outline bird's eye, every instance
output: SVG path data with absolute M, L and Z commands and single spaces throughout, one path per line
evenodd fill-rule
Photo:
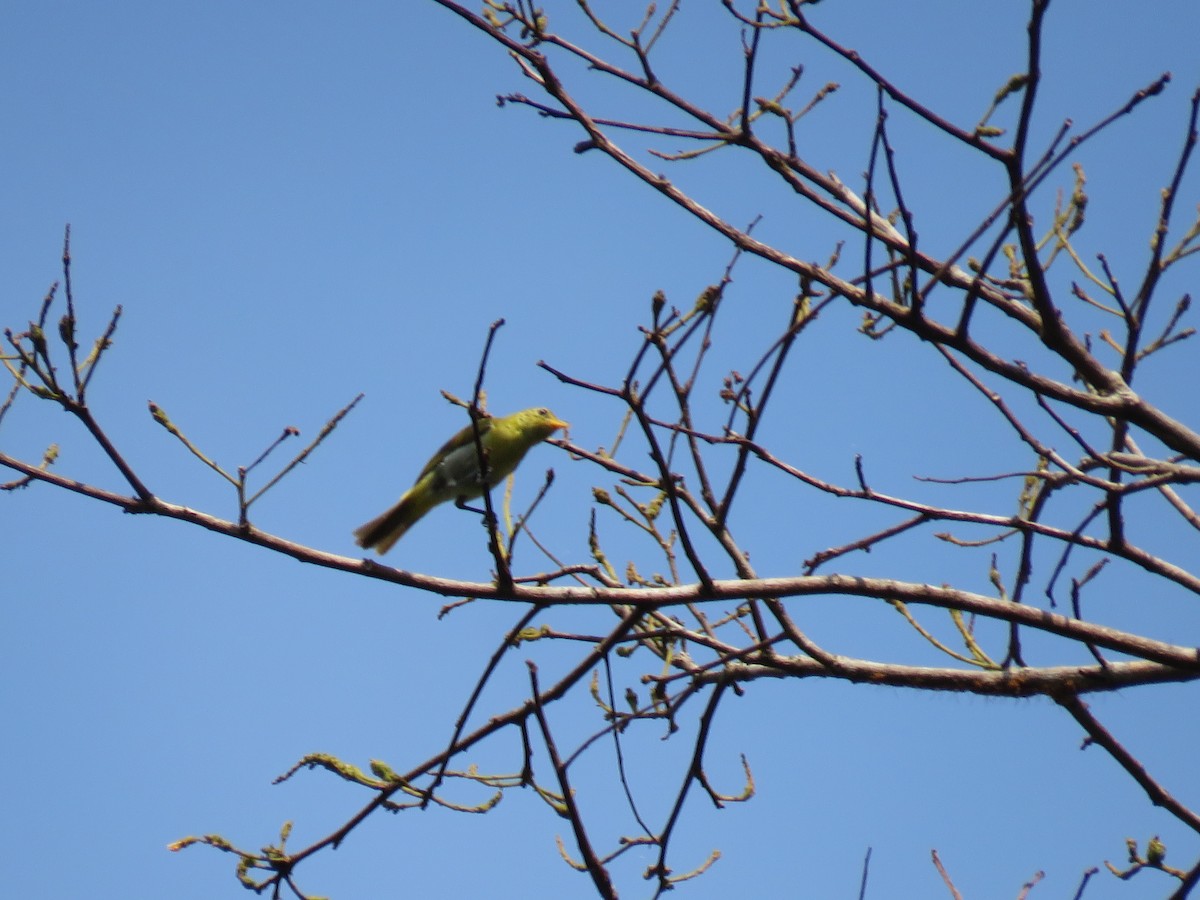
M 540 408 L 536 411 L 538 415 L 545 418 L 550 416 L 550 411 L 546 408 Z

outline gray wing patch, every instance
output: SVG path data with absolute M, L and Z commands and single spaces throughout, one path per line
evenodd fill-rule
M 433 486 L 436 493 L 454 498 L 462 496 L 472 497 L 480 494 L 480 481 L 478 475 L 479 466 L 476 446 L 473 441 L 468 445 L 457 448 L 449 453 L 433 470 Z

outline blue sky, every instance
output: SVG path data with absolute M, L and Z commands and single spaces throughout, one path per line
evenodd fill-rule
M 76 298 L 88 333 L 124 305 L 117 343 L 97 374 L 92 397 L 99 419 L 152 489 L 167 500 L 232 517 L 233 493 L 150 421 L 145 402 L 155 400 L 211 456 L 229 467 L 250 462 L 288 424 L 309 436 L 360 391 L 367 397 L 312 459 L 255 507 L 256 525 L 301 543 L 354 556 L 351 529 L 393 501 L 459 418 L 438 391 L 469 394 L 489 322 L 504 316 L 487 382 L 494 411 L 551 405 L 583 446 L 611 445 L 620 411 L 539 371 L 538 359 L 609 384 L 621 378 L 656 289 L 684 308 L 725 269 L 728 247 L 598 154 L 572 154 L 578 130 L 494 103 L 496 93 L 534 90 L 503 53 L 434 3 L 43 3 L 12 6 L 0 31 L 0 324 L 20 330 L 57 276 L 62 229 L 72 223 Z M 377 756 L 401 767 L 443 743 L 478 670 L 517 610 L 480 604 L 439 621 L 440 599 L 308 567 L 177 523 L 128 516 L 44 486 L 0 497 L 8 576 L 0 623 L 0 705 L 6 720 L 0 825 L 0 896 L 241 897 L 229 860 L 200 848 L 171 855 L 167 842 L 210 830 L 258 847 L 294 818 L 297 847 L 336 827 L 364 798 L 319 773 L 270 784 L 302 754 L 324 750 L 360 765 Z M 1122 858 L 1124 837 L 1165 836 L 1174 863 L 1190 864 L 1196 845 L 1096 751 L 1079 753 L 1079 728 L 1052 705 L 809 683 L 756 685 L 727 707 L 711 765 L 729 793 L 740 789 L 739 752 L 748 754 L 759 796 L 718 813 L 694 796 L 676 864 L 682 870 L 719 846 L 724 856 L 689 896 L 729 895 L 751 880 L 763 894 L 856 897 L 862 854 L 873 847 L 871 897 L 943 895 L 928 852 L 936 847 L 966 897 L 1011 897 L 1038 868 L 1048 875 L 1031 897 L 1070 897 L 1085 867 Z M 1200 80 L 1195 43 L 1200 14 L 1191 0 L 1155 3 L 1152 11 L 1072 0 L 1051 5 L 1040 140 L 1067 117 L 1089 125 L 1168 69 L 1170 90 L 1081 152 L 1093 193 L 1087 248 L 1105 251 L 1130 284 L 1139 276 L 1159 194 L 1182 140 L 1188 99 Z M 790 364 L 792 411 L 777 411 L 764 440 L 823 477 L 850 480 L 856 452 L 882 484 L 908 491 L 912 474 L 975 475 L 998 466 L 1007 432 L 942 365 L 894 340 L 870 346 L 852 333 L 856 314 L 834 312 Z M 532 796 L 513 794 L 487 817 L 430 812 L 377 820 L 299 872 L 308 890 L 341 898 L 588 895 L 589 885 L 559 861 L 552 838 L 567 827 Z M 1024 4 L 990 5 L 986 17 L 950 0 L 902 4 L 867 0 L 817 5 L 812 17 L 932 106 L 969 127 L 1023 59 Z M 895 134 L 926 248 L 943 252 L 1005 193 L 1001 181 L 894 111 Z M 764 178 L 718 157 L 668 171 L 738 225 L 762 212 L 762 232 L 801 257 L 824 260 L 841 234 Z M 1183 800 L 1197 803 L 1195 689 L 1159 688 L 1096 699 L 1095 707 Z M 874 98 L 828 55 L 797 41 L 770 47 L 770 65 L 805 64 L 804 95 L 830 79 L 846 85 L 805 122 L 807 158 L 855 185 L 865 165 Z M 811 553 L 862 532 L 854 511 L 822 499 L 774 511 L 775 480 L 749 482 L 741 534 L 762 574 L 793 574 Z M 738 35 L 690 6 L 662 47 L 662 68 L 724 113 L 738 105 Z M 739 267 L 709 374 L 715 394 L 722 365 L 746 366 L 783 321 L 795 284 L 750 261 Z M 23 401 L 3 423 L 2 449 L 35 460 L 51 440 L 61 445 L 59 472 L 118 490 L 124 487 L 78 426 L 48 407 Z M 841 652 L 918 661 L 925 649 L 885 611 L 843 598 L 804 603 L 807 627 Z M 471 517 L 442 508 L 403 541 L 388 562 L 437 575 L 485 579 L 491 563 Z M 539 447 L 517 483 L 526 498 L 547 466 L 559 476 L 539 528 L 567 557 L 584 558 L 592 471 Z M 1095 614 L 1176 643 L 1200 644 L 1200 619 L 1192 602 L 1113 579 Z M 982 556 L 855 559 L 854 567 L 989 590 Z M 1138 385 L 1185 422 L 1200 419 L 1186 344 Z M 637 779 L 650 797 L 662 777 L 672 797 L 688 743 L 648 737 Z M 596 76 L 572 71 L 578 94 L 611 115 L 628 99 Z M 1122 885 L 1101 873 L 1087 898 L 1166 895 L 1165 879 Z M 599 726 L 587 697 L 553 713 L 575 735 Z M 518 659 L 490 695 L 497 709 L 524 689 Z M 615 559 L 645 552 L 612 522 L 604 531 Z M 612 838 L 631 826 L 598 798 L 598 831 Z M 479 764 L 510 768 L 515 757 L 501 741 Z M 1162 550 L 1187 563 L 1195 547 L 1165 534 Z M 965 429 L 983 450 L 965 466 L 957 440 Z M 1182 219 L 1200 197 L 1194 173 L 1180 198 Z M 1170 289 L 1188 290 L 1194 265 Z M 585 629 L 588 613 L 561 616 Z

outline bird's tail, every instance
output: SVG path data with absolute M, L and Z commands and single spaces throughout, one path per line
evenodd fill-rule
M 375 549 L 379 555 L 387 553 L 398 540 L 428 511 L 428 507 L 422 508 L 422 504 L 413 501 L 410 490 L 397 503 L 379 516 L 364 524 L 354 531 L 357 545 L 365 549 Z

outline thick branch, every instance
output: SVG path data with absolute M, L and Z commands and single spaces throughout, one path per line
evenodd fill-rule
M 856 683 L 1011 697 L 1053 696 L 1064 690 L 1075 694 L 1108 692 L 1138 685 L 1187 682 L 1199 678 L 1196 672 L 1152 662 L 1121 662 L 1104 665 L 978 670 L 913 666 L 828 655 L 819 661 L 805 656 L 773 657 L 769 664 L 734 664 L 695 676 L 700 682 L 750 681 L 765 677 L 772 678 L 803 677 L 836 678 Z
M 506 586 L 441 578 L 384 566 L 371 560 L 348 557 L 307 547 L 259 530 L 155 498 L 144 501 L 74 481 L 0 454 L 0 464 L 36 479 L 111 504 L 131 513 L 151 513 L 188 522 L 321 567 L 350 572 L 440 595 L 562 605 L 626 605 L 644 609 L 694 603 L 831 595 L 850 595 L 953 609 L 1023 625 L 1143 659 L 1192 671 L 1200 671 L 1200 649 L 1174 645 L 1007 601 L 941 586 L 886 579 L 839 575 L 713 580 L 709 585 L 691 584 L 652 588 L 563 587 L 518 585 Z

